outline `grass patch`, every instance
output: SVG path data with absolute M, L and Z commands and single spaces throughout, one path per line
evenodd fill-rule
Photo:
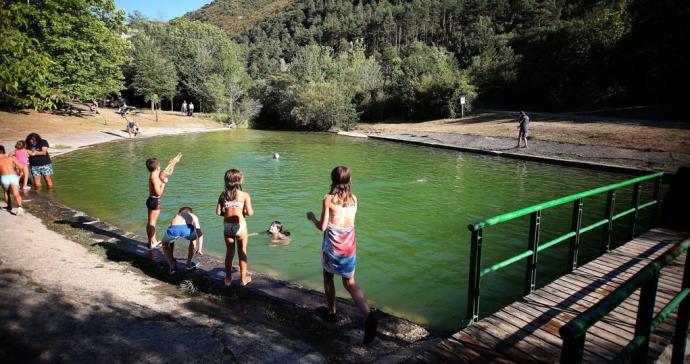
M 51 147 L 54 149 L 71 149 L 72 147 L 68 145 L 67 145 L 58 144 Z
M 191 279 L 187 279 L 180 282 L 179 287 L 182 292 L 187 295 L 193 296 L 197 296 L 201 295 L 201 293 Z
M 100 244 L 94 243 L 89 233 L 73 228 L 68 225 L 51 222 L 48 226 L 50 230 L 54 231 L 62 235 L 66 238 L 70 240 L 81 244 L 86 246 L 90 251 L 101 255 L 105 255 L 105 250 Z

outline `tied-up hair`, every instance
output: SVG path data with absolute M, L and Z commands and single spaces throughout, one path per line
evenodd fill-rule
M 344 207 L 353 206 L 356 204 L 352 194 L 351 183 L 350 184 L 351 178 L 350 169 L 346 166 L 341 165 L 334 168 L 331 173 L 331 185 L 330 194 L 334 196 L 332 200 L 333 203 Z
M 224 201 L 233 201 L 237 199 L 238 191 L 242 191 L 243 175 L 239 170 L 235 169 L 231 169 L 226 172 L 224 177 L 225 183 L 225 187 L 224 191 L 222 195 Z

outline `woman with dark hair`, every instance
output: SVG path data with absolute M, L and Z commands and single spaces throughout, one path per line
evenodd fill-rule
M 30 171 L 35 188 L 41 188 L 41 175 L 45 180 L 47 188 L 52 188 L 53 184 L 52 180 L 53 170 L 51 161 L 48 150 L 49 146 L 48 142 L 40 137 L 37 133 L 30 133 L 25 140 L 27 152 L 29 156 Z
M 346 166 L 336 166 L 331 173 L 331 185 L 329 193 L 324 196 L 320 220 L 312 211 L 307 212 L 307 217 L 319 230 L 324 232 L 322 243 L 322 261 L 324 286 L 328 309 L 328 314 L 324 320 L 328 322 L 337 322 L 334 278 L 334 274 L 340 275 L 344 286 L 350 294 L 353 300 L 362 313 L 365 321 L 363 344 L 367 344 L 375 338 L 377 327 L 377 320 L 370 309 L 364 294 L 355 281 L 356 254 L 355 217 L 357 211 L 358 199 L 352 192 L 350 169 Z

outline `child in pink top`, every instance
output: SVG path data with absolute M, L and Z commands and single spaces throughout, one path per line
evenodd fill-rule
M 28 185 L 29 167 L 28 169 L 29 162 L 28 153 L 25 147 L 25 141 L 19 140 L 15 145 L 15 150 L 9 155 L 15 157 L 21 166 L 20 176 L 22 179 L 22 190 L 29 190 L 30 188 Z

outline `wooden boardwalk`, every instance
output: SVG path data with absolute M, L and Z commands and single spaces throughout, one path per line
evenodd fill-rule
M 559 334 L 560 327 L 591 306 L 602 299 L 654 259 L 664 253 L 687 235 L 670 230 L 654 229 L 564 276 L 518 301 L 485 318 L 411 359 L 412 362 L 437 362 L 552 363 L 559 362 L 562 344 Z M 608 362 L 633 338 L 639 295 L 639 291 L 587 331 L 583 361 L 593 363 Z M 657 296 L 655 314 L 667 304 L 672 296 L 679 292 L 682 279 L 685 254 L 661 271 Z M 676 311 L 657 328 L 651 339 L 648 361 L 655 360 L 672 340 Z

